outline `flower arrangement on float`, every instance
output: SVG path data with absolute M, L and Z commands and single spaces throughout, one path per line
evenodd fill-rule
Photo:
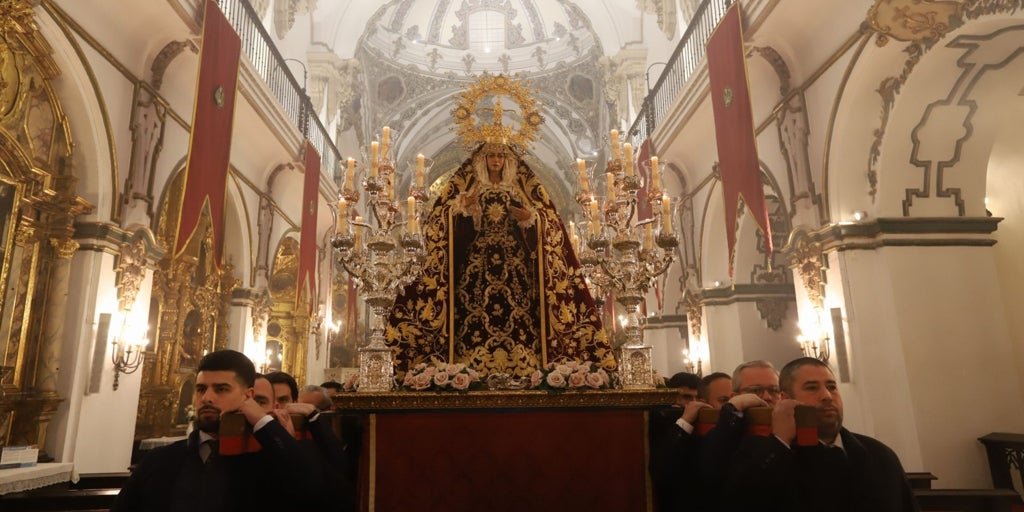
M 420 391 L 468 391 L 482 386 L 479 372 L 461 363 L 448 363 L 432 359 L 430 363 L 419 363 L 407 371 L 401 383 L 401 387 L 407 390 Z
M 541 369 L 535 371 L 530 377 L 529 389 L 546 390 L 556 392 L 570 390 L 584 391 L 591 389 L 608 389 L 613 387 L 611 374 L 589 361 L 583 362 L 569 361 L 561 363 L 550 362 Z

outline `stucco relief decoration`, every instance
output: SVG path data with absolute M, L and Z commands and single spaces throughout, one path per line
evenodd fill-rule
M 55 251 L 59 259 L 71 259 L 79 247 L 79 244 L 75 241 L 68 238 L 50 238 L 49 241 L 51 246 Z
M 877 194 L 878 173 L 877 164 L 889 117 L 896 97 L 911 73 L 923 56 L 936 42 L 944 37 L 951 31 L 963 25 L 964 20 L 975 19 L 986 15 L 1015 12 L 1020 6 L 1020 0 L 969 0 L 965 1 L 937 0 L 876 0 L 875 4 L 869 9 L 865 25 L 875 33 L 877 46 L 885 46 L 892 40 L 909 42 L 903 50 L 907 56 L 901 74 L 883 79 L 877 90 L 882 99 L 882 108 L 879 127 L 873 131 L 874 140 L 869 151 L 868 172 L 869 195 L 874 199 Z
M 782 323 L 786 316 L 789 301 L 784 299 L 766 299 L 755 302 L 757 309 L 762 319 L 766 321 L 766 325 L 772 330 L 777 331 L 781 329 Z
M 675 35 L 677 13 L 676 4 L 676 0 L 639 0 L 638 5 L 641 10 L 646 13 L 655 15 L 658 26 L 667 39 L 673 39 Z
M 166 44 L 157 55 L 150 67 L 152 75 L 151 82 L 155 90 L 160 90 L 166 70 L 172 61 L 186 49 L 190 51 L 194 54 L 198 54 L 198 47 L 195 41 L 191 40 L 183 40 L 181 41 L 172 41 Z
M 690 329 L 691 339 L 700 339 L 702 331 L 702 318 L 703 306 L 700 298 L 696 292 L 692 290 L 686 290 L 684 299 L 683 300 Z
M 117 290 L 118 288 L 119 311 L 129 311 L 133 309 L 137 295 L 144 279 L 146 267 L 146 244 L 142 238 L 138 238 L 133 243 L 121 244 L 117 271 L 118 275 Z
M 791 254 L 791 264 L 799 276 L 810 301 L 818 309 L 822 309 L 824 296 L 823 286 L 824 282 L 822 274 L 824 266 L 822 261 L 823 255 L 820 244 L 814 242 L 804 233 L 800 233 L 792 242 L 794 248 Z
M 55 77 L 61 72 L 51 57 L 52 49 L 40 33 L 34 17 L 35 13 L 32 5 L 38 2 L 26 0 L 0 0 L 0 37 L 10 45 L 18 44 L 28 50 L 44 77 L 49 78 Z
M 274 3 L 274 26 L 278 39 L 284 39 L 294 24 L 296 15 L 300 15 L 316 11 L 317 0 L 276 0 Z
M 272 307 L 270 295 L 267 291 L 259 295 L 252 303 L 250 307 L 251 311 L 253 341 L 261 341 L 265 340 L 267 323 L 271 312 Z

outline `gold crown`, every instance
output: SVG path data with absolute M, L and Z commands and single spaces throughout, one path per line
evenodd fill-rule
M 536 132 L 544 120 L 537 107 L 537 103 L 528 86 L 524 81 L 503 75 L 491 75 L 485 72 L 477 81 L 466 88 L 460 95 L 460 99 L 452 113 L 458 128 L 458 134 L 467 148 L 472 148 L 480 144 L 501 144 L 526 149 L 535 138 Z M 501 104 L 501 96 L 508 96 L 517 104 L 521 118 L 519 129 L 515 130 L 510 126 L 503 126 L 502 121 L 504 111 Z M 496 96 L 493 112 L 493 122 L 479 125 L 474 117 L 481 99 L 490 96 Z

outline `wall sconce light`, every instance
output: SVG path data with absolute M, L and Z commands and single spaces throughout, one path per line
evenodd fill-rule
M 826 333 L 819 339 L 806 337 L 802 335 L 798 336 L 797 340 L 800 345 L 802 353 L 806 357 L 810 357 L 815 358 L 827 364 L 830 356 L 830 339 Z
M 148 339 L 140 338 L 135 341 L 125 342 L 121 342 L 116 337 L 112 344 L 112 349 L 111 358 L 115 372 L 113 384 L 113 390 L 117 390 L 119 386 L 119 374 L 131 374 L 138 370 L 144 359 L 144 350 L 148 343 Z
M 690 352 L 687 348 L 682 351 L 683 355 L 683 365 L 686 372 L 696 375 L 699 377 L 703 377 L 702 366 L 702 362 L 699 351 L 695 359 L 691 358 Z
M 864 220 L 868 217 L 868 213 L 866 211 L 862 210 L 857 210 L 853 212 L 853 217 L 854 221 L 859 222 L 863 221 Z

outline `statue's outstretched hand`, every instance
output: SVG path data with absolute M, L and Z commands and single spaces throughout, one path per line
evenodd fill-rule
M 529 210 L 516 206 L 510 205 L 508 207 L 512 217 L 518 222 L 522 222 L 528 220 L 531 215 Z

